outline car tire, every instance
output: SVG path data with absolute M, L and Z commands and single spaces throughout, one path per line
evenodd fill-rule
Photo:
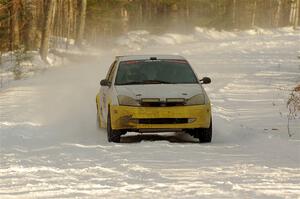
M 210 124 L 209 128 L 202 128 L 200 133 L 199 136 L 199 142 L 202 143 L 210 143 L 212 139 L 212 118 L 210 121 Z
M 108 112 L 107 123 L 107 134 L 108 142 L 111 142 L 120 143 L 121 133 L 118 131 L 113 130 L 111 126 L 111 121 L 110 112 Z
M 97 100 L 96 99 L 96 103 L 97 115 L 97 120 L 96 118 L 97 122 L 97 126 L 100 130 L 102 128 L 101 123 L 101 119 L 100 118 L 98 104 Z
M 100 127 L 100 123 L 98 114 L 97 113 L 96 120 L 96 125 L 98 129 L 102 128 Z

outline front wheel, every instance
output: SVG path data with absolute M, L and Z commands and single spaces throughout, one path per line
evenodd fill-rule
M 202 143 L 210 143 L 212 139 L 212 118 L 210 121 L 210 124 L 209 128 L 202 128 L 200 133 L 199 136 L 199 142 Z
M 108 142 L 111 142 L 120 143 L 121 133 L 112 129 L 111 125 L 111 121 L 110 112 L 108 112 L 107 125 L 107 134 Z
M 102 123 L 101 125 L 102 121 L 101 123 L 100 113 L 101 114 L 99 109 L 98 106 L 98 101 L 96 98 L 96 104 L 97 116 L 96 114 L 97 118 L 96 120 L 97 122 L 97 126 L 100 130 L 102 127 Z
M 98 110 L 97 111 L 97 116 L 96 114 L 97 119 L 96 117 L 97 126 L 100 130 L 101 126 L 102 128 L 100 118 Z

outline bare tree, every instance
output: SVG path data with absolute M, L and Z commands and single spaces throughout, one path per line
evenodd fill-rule
M 46 5 L 44 21 L 44 26 L 42 32 L 42 37 L 40 51 L 41 58 L 46 62 L 47 62 L 47 58 L 49 45 L 49 41 L 51 32 L 51 25 L 53 18 L 55 14 L 56 0 L 46 0 Z
M 296 9 L 297 5 L 296 4 L 296 0 L 291 0 L 290 13 L 289 21 L 292 26 L 295 22 Z
M 76 44 L 78 46 L 82 46 L 83 39 L 85 26 L 86 10 L 87 4 L 87 0 L 80 0 L 80 4 L 79 19 L 77 26 Z
M 73 4 L 74 6 L 73 0 L 68 0 L 68 16 L 67 25 L 68 23 L 67 28 L 67 37 L 66 48 L 68 48 L 69 44 L 69 39 L 70 41 L 71 34 L 74 30 L 74 29 L 73 25 L 75 20 L 74 20 L 73 16 L 74 18 Z
M 276 10 L 274 23 L 275 27 L 278 27 L 280 23 L 281 16 L 282 6 L 282 0 L 277 0 L 277 8 Z
M 255 26 L 256 14 L 257 4 L 257 0 L 254 0 L 252 12 L 251 26 L 254 27 Z
M 236 0 L 233 0 L 233 4 L 232 15 L 232 19 L 233 27 L 236 27 Z
M 25 39 L 24 41 L 26 50 L 34 50 L 36 49 L 38 45 L 36 36 L 37 34 L 37 6 L 34 0 L 27 0 L 25 6 L 25 14 L 26 18 L 25 31 Z
M 11 50 L 17 49 L 19 47 L 20 43 L 19 23 L 19 11 L 20 1 L 18 0 L 11 0 L 10 15 L 10 24 L 11 46 Z
M 295 20 L 294 18 L 294 24 L 293 25 L 294 29 L 296 29 L 298 25 L 299 19 L 300 4 L 300 0 L 297 0 L 296 2 L 295 17 L 294 16 Z

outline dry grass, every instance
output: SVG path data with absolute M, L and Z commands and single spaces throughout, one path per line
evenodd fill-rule
M 292 120 L 296 119 L 300 111 L 300 83 L 299 85 L 295 87 L 290 95 L 290 99 L 289 97 L 287 104 L 287 107 L 289 111 L 288 116 L 288 133 L 291 138 L 292 135 L 290 131 L 290 127 L 289 125 L 291 120 Z

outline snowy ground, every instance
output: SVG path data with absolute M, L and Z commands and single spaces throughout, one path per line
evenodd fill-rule
M 69 59 L 77 60 L 84 56 L 86 57 L 95 56 L 95 50 L 87 46 L 84 46 L 84 51 L 75 46 L 73 40 L 66 50 L 66 44 L 63 40 L 56 49 L 50 49 L 48 55 L 47 60 L 47 64 L 41 59 L 38 51 L 26 51 L 23 49 L 8 52 L 0 55 L 0 89 L 9 85 L 12 81 L 27 78 L 29 78 L 34 75 L 50 68 L 55 67 L 69 65 Z
M 9 87 L 0 89 L 0 198 L 176 198 L 300 198 L 300 124 L 298 119 L 291 124 L 293 137 L 289 138 L 287 134 L 286 103 L 289 93 L 288 89 L 295 87 L 300 81 L 300 65 L 297 55 L 300 50 L 300 32 L 294 32 L 289 29 L 282 29 L 274 31 L 251 31 L 236 33 L 210 31 L 197 28 L 194 34 L 188 35 L 167 34 L 159 36 L 151 35 L 146 32 L 134 32 L 119 39 L 117 43 L 123 46 L 93 58 L 83 59 L 67 66 L 46 71 L 30 79 L 12 82 Z M 213 83 L 205 86 L 213 104 L 214 135 L 212 144 L 199 144 L 195 139 L 183 134 L 139 135 L 131 134 L 123 138 L 121 144 L 113 144 L 106 141 L 105 130 L 96 129 L 95 95 L 99 87 L 99 80 L 104 77 L 107 69 L 116 54 L 135 54 L 152 53 L 183 54 L 197 70 L 199 77 L 211 76 Z

